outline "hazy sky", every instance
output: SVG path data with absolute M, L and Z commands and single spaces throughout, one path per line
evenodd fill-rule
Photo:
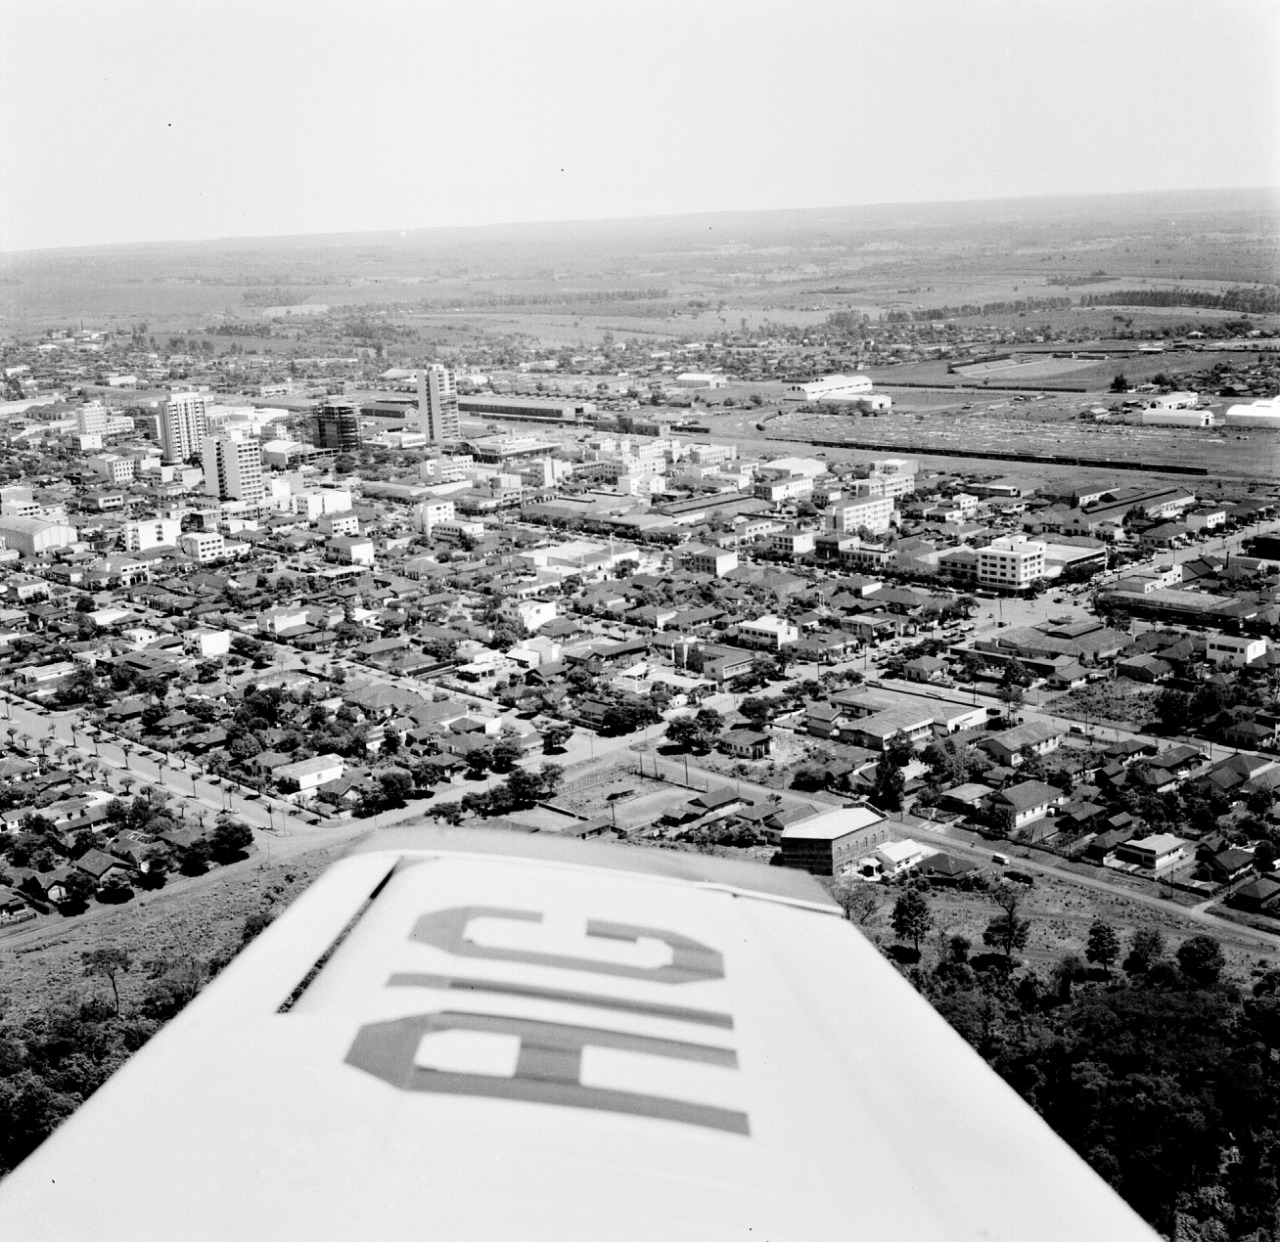
M 131 241 L 340 231 L 741 209 L 982 198 L 1075 192 L 1274 185 L 1280 182 L 1280 1 L 1268 0 L 456 0 L 0 0 L 0 250 Z

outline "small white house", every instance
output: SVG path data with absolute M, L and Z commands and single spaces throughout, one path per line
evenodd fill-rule
M 304 795 L 331 781 L 340 779 L 344 775 L 345 761 L 341 756 L 334 754 L 325 754 L 277 767 L 274 772 L 275 778 L 282 788 L 293 788 L 286 796 Z

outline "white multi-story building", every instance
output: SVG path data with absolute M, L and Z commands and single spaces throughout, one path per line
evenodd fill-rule
M 102 402 L 90 401 L 79 407 L 76 412 L 77 432 L 82 435 L 101 435 L 106 433 L 108 424 L 108 414 L 106 406 Z
M 107 453 L 88 458 L 86 465 L 98 476 L 117 486 L 123 486 L 132 482 L 136 476 L 137 466 L 137 458 L 113 453 Z
M 709 574 L 718 577 L 723 576 L 732 570 L 738 568 L 739 560 L 737 550 L 705 547 L 701 545 L 691 545 L 680 552 L 681 567 L 689 572 Z
M 266 496 L 260 443 L 256 440 L 224 436 L 206 439 L 203 449 L 205 493 L 223 500 L 233 500 L 260 505 Z
M 354 536 L 359 534 L 359 518 L 354 511 L 343 513 L 337 513 L 324 515 L 317 521 L 317 528 L 320 533 L 332 536 Z
M 225 542 L 222 535 L 215 531 L 190 531 L 179 536 L 177 544 L 181 552 L 199 563 L 205 563 L 221 559 L 225 553 Z
M 771 552 L 791 557 L 807 554 L 814 550 L 816 537 L 814 531 L 784 530 L 770 535 L 768 547 Z
M 863 497 L 882 497 L 895 500 L 911 494 L 915 491 L 915 479 L 913 475 L 874 475 L 867 478 L 854 479 L 849 482 L 849 487 L 854 496 Z
M 0 487 L 0 516 L 9 517 L 35 517 L 41 514 L 42 506 L 34 498 L 33 490 L 29 487 L 18 486 Z
M 326 514 L 349 512 L 352 508 L 352 492 L 347 489 L 323 488 L 292 493 L 292 500 L 293 513 L 314 522 Z
M 446 483 L 457 482 L 464 479 L 466 472 L 475 466 L 474 458 L 468 454 L 429 458 L 419 463 L 418 470 L 419 476 L 424 482 L 437 483 Z M 568 463 L 562 463 L 565 467 L 567 474 Z
M 760 480 L 754 485 L 753 492 L 756 497 L 776 503 L 792 499 L 800 499 L 811 495 L 814 489 L 814 479 L 806 476 L 791 476 L 777 479 Z
M 415 528 L 429 536 L 441 522 L 451 522 L 456 518 L 455 503 L 450 499 L 433 498 L 422 503 L 415 509 Z
M 797 642 L 800 638 L 797 626 L 774 614 L 766 614 L 753 621 L 742 622 L 737 626 L 739 639 L 744 645 L 772 650 L 777 650 L 785 645 Z
M 130 552 L 137 553 L 146 551 L 156 547 L 177 545 L 181 534 L 181 524 L 178 519 L 160 518 L 149 518 L 126 522 L 124 528 L 124 538 L 126 549 Z
M 894 500 L 884 496 L 868 495 L 855 497 L 835 504 L 829 512 L 829 528 L 840 534 L 854 534 L 862 527 L 874 533 L 881 533 L 889 529 L 894 511 Z
M 419 428 L 430 444 L 458 440 L 460 436 L 459 407 L 454 372 L 439 364 L 433 364 L 419 369 L 417 379 L 418 388 Z
M 1045 567 L 1045 545 L 1020 536 L 996 539 L 986 547 L 978 549 L 977 577 L 979 584 L 1005 590 L 1019 590 L 1024 589 L 1043 576 Z
M 276 636 L 285 631 L 301 628 L 308 624 L 308 610 L 301 604 L 285 606 L 267 610 L 257 616 L 257 625 L 259 632 Z
M 202 452 L 207 431 L 207 413 L 210 400 L 207 393 L 182 392 L 172 394 L 163 404 L 159 412 L 160 439 L 165 462 L 170 464 L 185 461 Z
M 533 633 L 541 626 L 556 619 L 558 612 L 557 601 L 536 599 L 518 600 L 507 599 L 502 602 L 501 609 L 502 613 L 510 618 L 519 620 L 528 632 Z
M 704 444 L 700 443 L 689 446 L 688 457 L 693 464 L 705 466 L 713 466 L 737 460 L 738 452 L 737 445 L 733 444 L 708 443 Z

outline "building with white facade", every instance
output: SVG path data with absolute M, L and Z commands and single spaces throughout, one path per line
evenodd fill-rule
M 7 517 L 35 517 L 40 515 L 42 507 L 35 499 L 31 488 L 22 486 L 9 486 L 0 488 L 0 515 Z
M 124 542 L 127 550 L 134 553 L 143 552 L 160 546 L 177 546 L 181 531 L 181 522 L 177 519 L 153 517 L 126 522 L 124 526 Z
M 719 577 L 739 567 L 738 553 L 734 550 L 707 547 L 700 545 L 691 545 L 680 552 L 680 560 L 682 568 L 689 572 L 710 574 Z
M 283 765 L 275 769 L 273 775 L 275 780 L 282 790 L 288 790 L 284 796 L 290 799 L 313 792 L 322 785 L 341 778 L 345 770 L 345 761 L 341 756 L 329 753 Z
M 864 394 L 871 392 L 873 387 L 871 379 L 864 375 L 852 375 L 834 374 L 820 379 L 789 384 L 784 391 L 784 399 L 810 403 L 824 397 L 838 397 L 852 401 Z
M 1241 403 L 1230 406 L 1225 412 L 1224 421 L 1227 426 L 1280 429 L 1280 395 L 1256 400 L 1247 404 Z
M 132 482 L 136 476 L 137 466 L 137 459 L 131 456 L 125 456 L 114 453 L 95 455 L 88 459 L 86 464 L 91 471 L 115 486 L 123 486 Z
M 207 431 L 207 415 L 210 399 L 207 393 L 183 392 L 172 394 L 162 405 L 159 412 L 160 441 L 165 462 L 170 464 L 185 461 L 202 452 Z
M 65 522 L 34 517 L 0 516 L 0 537 L 7 549 L 16 550 L 22 558 L 31 558 L 57 551 L 75 544 L 78 538 L 76 530 Z
M 1253 637 L 1214 633 L 1206 636 L 1206 654 L 1209 661 L 1217 663 L 1223 663 L 1238 667 L 1248 664 L 1264 655 L 1270 647 L 1266 637 Z
M 292 510 L 296 515 L 314 522 L 324 515 L 351 511 L 353 505 L 352 492 L 348 489 L 323 488 L 319 489 L 309 489 L 293 493 L 291 498 Z
M 736 444 L 700 443 L 689 446 L 687 459 L 694 464 L 704 466 L 717 466 L 738 459 L 738 448 Z
M 326 514 L 317 520 L 317 528 L 320 533 L 332 536 L 353 536 L 359 534 L 359 518 L 353 510 L 345 513 Z
M 275 636 L 287 631 L 301 628 L 309 625 L 308 610 L 301 603 L 291 606 L 283 606 L 266 610 L 257 616 L 257 627 L 259 632 Z
M 790 529 L 772 533 L 769 537 L 768 546 L 770 551 L 780 555 L 791 557 L 804 555 L 814 551 L 816 537 L 815 532 L 808 530 L 797 530 Z
M 461 434 L 460 428 L 458 398 L 454 372 L 440 364 L 432 364 L 419 370 L 417 377 L 419 429 L 432 444 L 458 440 Z
M 753 621 L 741 622 L 737 628 L 739 639 L 746 646 L 775 650 L 799 640 L 799 632 L 797 627 L 784 619 L 772 614 L 766 614 Z
M 455 504 L 451 499 L 433 498 L 418 505 L 415 510 L 414 519 L 415 529 L 429 535 L 440 523 L 453 521 L 456 516 Z
M 1193 409 L 1199 402 L 1199 393 L 1192 391 L 1181 391 L 1155 395 L 1147 400 L 1147 410 L 1186 410 Z
M 1005 590 L 1023 590 L 1045 574 L 1045 545 L 1019 535 L 995 540 L 986 547 L 978 549 L 977 577 L 979 584 Z
M 329 539 L 325 546 L 324 553 L 326 560 L 349 565 L 374 565 L 376 557 L 373 539 L 363 536 L 336 536 Z
M 199 629 L 184 632 L 182 636 L 184 653 L 203 659 L 217 658 L 229 654 L 232 635 L 230 631 Z
M 1132 839 L 1116 847 L 1115 853 L 1117 860 L 1135 864 L 1146 871 L 1159 871 L 1173 866 L 1188 857 L 1188 842 L 1172 834 L 1164 833 Z
M 862 527 L 874 533 L 881 533 L 889 529 L 894 511 L 894 499 L 882 496 L 869 495 L 856 497 L 837 503 L 831 507 L 828 517 L 828 528 L 840 534 L 854 534 Z
M 102 402 L 90 401 L 79 407 L 76 412 L 76 420 L 77 432 L 82 435 L 102 435 L 106 433 L 108 424 L 108 412 L 106 407 Z
M 1143 425 L 1199 427 L 1210 427 L 1213 423 L 1212 411 L 1180 407 L 1153 406 L 1141 412 L 1140 421 Z
M 203 450 L 205 493 L 221 500 L 232 500 L 261 505 L 266 496 L 261 447 L 257 440 L 228 436 L 217 436 L 206 439 Z
M 505 615 L 520 622 L 528 632 L 532 633 L 545 624 L 555 619 L 558 614 L 556 601 L 531 599 L 527 600 L 509 600 L 503 602 L 502 611 Z
M 180 535 L 176 544 L 183 554 L 200 563 L 206 563 L 222 559 L 225 554 L 225 542 L 223 536 L 215 531 L 206 531 L 194 530 Z
M 753 492 L 756 497 L 775 503 L 793 499 L 801 499 L 811 495 L 814 489 L 814 481 L 812 477 L 804 476 L 789 476 L 783 478 L 760 480 L 753 486 Z

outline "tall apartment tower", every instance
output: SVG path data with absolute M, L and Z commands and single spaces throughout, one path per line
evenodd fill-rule
M 460 425 L 456 384 L 453 372 L 441 364 L 431 364 L 418 370 L 419 428 L 430 444 L 460 440 Z
M 349 402 L 327 401 L 316 412 L 315 429 L 315 443 L 317 447 L 345 453 L 358 451 L 361 441 L 361 434 L 359 409 Z
M 229 436 L 216 436 L 205 440 L 203 448 L 204 484 L 205 492 L 222 500 L 236 500 L 259 505 L 266 498 L 266 487 L 264 483 L 261 448 L 258 440 Z
M 174 393 L 163 405 L 159 413 L 160 435 L 164 462 L 171 464 L 182 462 L 203 451 L 207 427 L 206 413 L 209 400 L 208 394 L 192 392 Z

